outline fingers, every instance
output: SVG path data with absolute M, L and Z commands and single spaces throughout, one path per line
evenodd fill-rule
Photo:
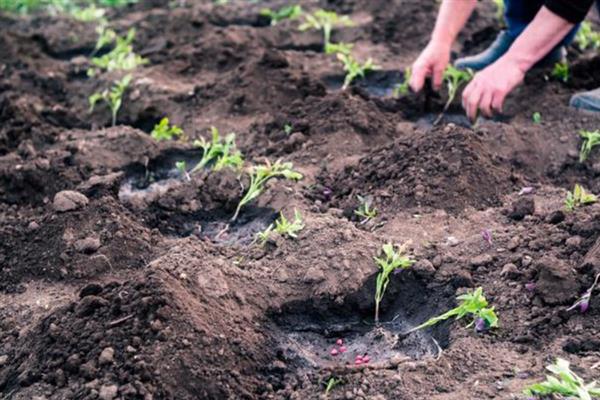
M 441 63 L 438 63 L 433 66 L 433 72 L 432 77 L 433 83 L 433 87 L 435 91 L 438 91 L 442 85 L 443 81 L 443 77 L 446 66 Z
M 494 94 L 492 102 L 492 109 L 496 112 L 501 114 L 503 111 L 503 107 L 507 92 L 504 92 L 498 91 Z
M 492 90 L 487 89 L 482 92 L 482 94 L 479 103 L 478 108 L 482 111 L 483 115 L 489 118 L 493 116 L 492 108 L 493 94 L 494 94 Z
M 479 104 L 483 94 L 480 88 L 476 79 L 469 84 L 463 93 L 462 103 L 467 115 L 472 122 L 476 119 Z
M 413 67 L 411 78 L 409 84 L 413 92 L 417 93 L 421 91 L 424 85 L 425 81 L 429 74 L 428 68 L 419 65 L 418 66 L 416 62 Z

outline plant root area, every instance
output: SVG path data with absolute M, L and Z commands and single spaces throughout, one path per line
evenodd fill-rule
M 392 98 L 391 92 L 429 38 L 438 7 L 436 0 L 300 1 L 305 11 L 322 7 L 352 17 L 355 26 L 334 29 L 333 40 L 353 43 L 357 59 L 373 58 L 381 70 L 341 91 L 343 72 L 335 57 L 323 53 L 321 33 L 297 30 L 298 21 L 283 21 L 273 27 L 260 16 L 261 8 L 284 6 L 282 1 L 230 2 L 152 0 L 108 10 L 108 22 L 122 35 L 135 26 L 134 50 L 150 61 L 135 71 L 114 128 L 107 108 L 88 113 L 88 96 L 111 85 L 117 76 L 111 72 L 88 78 L 86 70 L 97 39 L 93 26 L 60 14 L 0 15 L 0 398 L 20 400 L 107 399 L 310 399 L 405 400 L 524 399 L 523 388 L 544 378 L 544 367 L 560 356 L 588 381 L 600 377 L 600 296 L 594 292 L 588 312 L 566 311 L 590 286 L 600 270 L 600 203 L 564 212 L 565 195 L 577 183 L 600 195 L 600 152 L 593 151 L 586 163 L 579 163 L 580 131 L 600 128 L 600 117 L 571 110 L 567 104 L 573 92 L 600 87 L 600 57 L 570 47 L 571 78 L 566 84 L 550 78 L 549 70 L 534 70 L 508 100 L 503 116 L 470 124 L 456 104 L 435 126 L 447 93 Z M 305 176 L 300 182 L 277 180 L 232 223 L 230 219 L 249 181 L 228 169 L 182 176 L 175 163 L 183 160 L 191 169 L 203 156 L 192 140 L 210 137 L 211 125 L 225 134 L 233 131 L 247 166 L 282 158 Z M 480 286 L 499 317 L 499 328 L 479 334 L 464 321 L 451 320 L 406 336 L 405 331 L 455 306 L 457 296 Z M 381 306 L 380 324 L 374 324 L 376 265 L 373 259 L 387 241 L 404 245 L 416 264 L 392 276 Z M 484 49 L 501 29 L 492 2 L 481 2 L 454 49 L 455 57 Z M 275 235 L 262 246 L 254 239 L 282 213 L 291 220 L 298 209 L 306 226 L 295 239 Z M 156 142 L 149 133 L 164 116 L 182 128 L 190 140 Z M 365 223 L 354 212 L 360 204 L 358 196 L 371 199 L 378 216 Z M 531 119 L 536 111 L 543 117 L 538 124 Z M 329 379 L 337 382 L 326 394 Z

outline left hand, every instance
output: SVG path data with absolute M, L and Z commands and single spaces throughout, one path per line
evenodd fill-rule
M 462 104 L 469 118 L 473 121 L 475 121 L 479 109 L 487 117 L 492 117 L 494 112 L 501 113 L 506 96 L 517 86 L 524 80 L 525 72 L 516 63 L 504 57 L 476 74 L 472 80 L 463 91 Z

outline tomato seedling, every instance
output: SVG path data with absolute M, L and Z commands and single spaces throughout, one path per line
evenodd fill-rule
M 393 94 L 394 97 L 399 97 L 404 96 L 408 94 L 410 89 L 410 85 L 409 85 L 412 73 L 412 71 L 410 67 L 406 67 L 404 71 L 404 75 L 403 79 L 404 79 L 402 83 L 398 84 L 394 87 Z
M 326 44 L 325 49 L 325 53 L 328 54 L 339 54 L 350 55 L 352 49 L 354 45 L 350 43 L 341 42 L 339 43 L 330 43 Z
M 101 32 L 96 47 L 96 51 L 109 44 L 114 42 L 114 46 L 112 50 L 100 57 L 94 57 L 90 60 L 93 66 L 87 70 L 88 76 L 92 77 L 101 71 L 130 71 L 136 69 L 137 67 L 148 63 L 148 61 L 134 52 L 132 44 L 136 33 L 135 28 L 131 28 L 125 37 L 120 37 L 110 29 L 106 30 L 101 26 Z
M 534 112 L 532 116 L 532 120 L 534 124 L 540 124 L 542 121 L 542 117 L 540 113 L 538 112 Z
M 165 117 L 157 124 L 156 124 L 151 133 L 152 138 L 158 141 L 166 140 L 170 140 L 175 138 L 179 138 L 183 137 L 184 133 L 182 129 L 176 125 L 169 125 L 169 118 Z
M 327 382 L 326 384 L 325 391 L 325 396 L 328 396 L 331 391 L 338 385 L 341 383 L 341 380 L 334 377 L 330 377 Z
M 113 87 L 109 90 L 109 88 L 99 93 L 94 93 L 89 97 L 90 109 L 90 113 L 93 112 L 98 101 L 103 101 L 107 104 L 111 111 L 112 117 L 112 126 L 116 126 L 118 112 L 121 107 L 124 95 L 132 79 L 131 75 L 127 75 L 120 80 L 115 82 Z
M 216 127 L 211 127 L 211 141 L 206 141 L 203 137 L 199 140 L 194 141 L 194 146 L 203 149 L 203 155 L 201 161 L 189 172 L 192 174 L 201 170 L 212 163 L 212 169 L 216 171 L 220 170 L 225 167 L 233 169 L 239 169 L 243 163 L 243 158 L 241 152 L 236 148 L 235 141 L 235 133 L 230 133 L 224 138 L 221 137 Z
M 580 49 L 583 51 L 589 48 L 593 50 L 600 49 L 600 32 L 594 31 L 590 22 L 584 20 L 581 24 L 579 29 L 576 34 L 575 41 Z
M 600 130 L 592 131 L 581 130 L 578 134 L 582 137 L 583 141 L 581 145 L 579 157 L 579 161 L 582 163 L 586 161 L 594 147 L 600 144 Z
M 331 42 L 331 35 L 334 28 L 346 26 L 352 26 L 353 24 L 352 20 L 347 16 L 339 16 L 336 12 L 319 9 L 312 13 L 303 15 L 305 19 L 299 28 L 302 32 L 311 29 L 318 30 L 322 30 L 324 40 L 323 47 L 325 51 Z
M 343 90 L 347 89 L 352 82 L 357 78 L 364 78 L 368 72 L 379 69 L 379 66 L 375 65 L 372 59 L 370 58 L 364 63 L 362 64 L 355 60 L 352 55 L 345 54 L 341 53 L 337 53 L 337 58 L 342 62 L 344 70 L 346 71 L 346 75 L 342 89 Z
M 404 246 L 398 246 L 396 250 L 391 243 L 389 243 L 382 246 L 380 257 L 374 257 L 375 262 L 379 268 L 379 272 L 376 279 L 375 306 L 375 322 L 379 323 L 379 317 L 380 303 L 382 300 L 390 280 L 390 274 L 398 269 L 406 269 L 413 265 L 415 261 L 408 257 L 403 255 L 404 251 Z
M 526 388 L 523 393 L 527 396 L 537 396 L 545 398 L 549 396 L 557 395 L 561 398 L 566 397 L 581 400 L 589 400 L 600 396 L 600 388 L 595 381 L 586 384 L 583 379 L 573 372 L 570 368 L 570 363 L 566 360 L 557 357 L 556 362 L 545 368 L 553 375 L 547 375 L 545 381 L 534 384 Z
M 294 212 L 294 221 L 289 221 L 281 211 L 279 217 L 274 224 L 269 225 L 264 231 L 257 233 L 257 240 L 262 246 L 268 241 L 272 233 L 274 232 L 282 236 L 285 236 L 296 239 L 300 231 L 304 229 L 305 226 L 300 212 L 295 209 Z
M 285 6 L 275 11 L 269 8 L 265 8 L 260 11 L 260 15 L 264 16 L 270 19 L 272 26 L 276 25 L 280 22 L 287 19 L 295 19 L 301 16 L 303 12 L 301 5 L 292 5 L 290 6 Z
M 363 197 L 359 195 L 357 197 L 360 203 L 359 207 L 354 211 L 354 214 L 363 219 L 360 224 L 363 224 L 376 217 L 377 215 L 377 209 L 371 206 L 373 200 L 369 197 Z
M 597 197 L 593 194 L 589 193 L 579 184 L 575 184 L 574 188 L 572 192 L 568 192 L 565 202 L 565 211 L 571 212 L 580 207 L 586 205 L 595 203 L 597 201 Z
M 568 82 L 570 75 L 570 71 L 569 64 L 565 61 L 561 62 L 558 62 L 555 64 L 551 73 L 551 76 L 565 83 Z

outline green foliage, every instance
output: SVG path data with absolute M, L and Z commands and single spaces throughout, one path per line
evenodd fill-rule
M 175 125 L 169 126 L 169 120 L 166 116 L 157 124 L 156 124 L 151 133 L 151 137 L 156 140 L 159 141 L 182 137 L 184 133 L 182 129 Z
M 250 184 L 246 193 L 242 198 L 239 203 L 232 219 L 232 221 L 236 220 L 242 207 L 259 197 L 264 191 L 266 187 L 266 183 L 270 180 L 276 178 L 282 178 L 292 180 L 300 180 L 303 176 L 299 173 L 293 170 L 293 164 L 288 162 L 283 163 L 279 160 L 272 164 L 267 159 L 264 165 L 253 166 L 250 171 Z
M 348 54 L 338 53 L 337 58 L 342 62 L 344 70 L 346 71 L 346 75 L 342 89 L 343 90 L 347 89 L 350 84 L 357 78 L 364 78 L 368 72 L 379 69 L 379 66 L 375 65 L 370 57 L 365 63 L 361 64 L 352 57 L 354 56 Z
M 565 211 L 571 212 L 580 207 L 584 205 L 592 204 L 597 201 L 597 197 L 593 194 L 587 192 L 581 185 L 575 184 L 573 191 L 567 193 L 567 197 L 565 201 Z
M 444 72 L 443 79 L 446 84 L 448 91 L 448 99 L 446 104 L 444 108 L 444 112 L 446 111 L 454 100 L 460 88 L 467 83 L 473 78 L 474 74 L 471 69 L 462 70 L 458 69 L 451 65 L 449 65 Z
M 600 32 L 594 31 L 590 22 L 584 21 L 581 25 L 576 35 L 575 40 L 579 47 L 582 51 L 588 48 L 595 50 L 600 49 Z
M 305 31 L 311 29 L 323 31 L 324 43 L 324 50 L 331 42 L 331 34 L 334 28 L 345 26 L 352 26 L 353 24 L 352 20 L 347 16 L 339 16 L 336 12 L 323 10 L 324 9 L 319 9 L 311 14 L 304 14 L 305 21 L 299 27 L 300 31 Z
M 542 117 L 540 113 L 538 112 L 534 112 L 532 116 L 532 119 L 535 124 L 540 124 L 542 120 Z
M 404 96 L 408 94 L 410 89 L 410 85 L 409 85 L 412 74 L 412 71 L 410 67 L 406 67 L 404 73 L 403 83 L 396 85 L 393 91 L 393 96 L 395 97 L 399 97 Z
M 572 399 L 585 400 L 589 400 L 600 397 L 600 388 L 595 381 L 586 384 L 583 379 L 574 373 L 570 368 L 570 363 L 566 360 L 558 358 L 555 363 L 546 367 L 550 371 L 552 375 L 547 375 L 545 381 L 531 385 L 524 390 L 525 396 L 540 396 L 544 397 L 548 396 L 557 395 L 561 398 L 566 397 Z
M 342 382 L 341 380 L 334 377 L 330 377 L 327 382 L 326 384 L 325 391 L 325 395 L 328 396 L 331 391 L 338 385 Z
M 568 82 L 570 76 L 570 72 L 569 65 L 566 61 L 562 62 L 558 62 L 555 64 L 551 73 L 552 77 L 553 77 L 565 83 Z
M 120 37 L 112 30 L 101 27 L 101 31 L 96 46 L 96 51 L 102 48 L 106 45 L 114 42 L 114 46 L 112 50 L 100 57 L 92 57 L 91 62 L 94 67 L 88 69 L 88 76 L 94 76 L 102 70 L 109 72 L 122 70 L 127 71 L 135 69 L 141 65 L 147 64 L 148 60 L 140 56 L 133 51 L 132 43 L 136 33 L 135 28 L 131 28 L 125 37 Z
M 439 323 L 453 317 L 458 320 L 468 316 L 474 317 L 472 321 L 468 326 L 473 325 L 479 318 L 483 319 L 487 328 L 493 328 L 498 326 L 498 319 L 493 307 L 488 309 L 488 303 L 483 294 L 482 288 L 480 287 L 473 292 L 464 294 L 457 297 L 457 299 L 460 303 L 458 306 L 441 315 L 430 319 L 424 323 L 410 330 L 408 333 L 438 324 Z
M 377 216 L 377 209 L 371 206 L 372 201 L 371 198 L 367 197 L 366 198 L 359 195 L 357 197 L 360 203 L 359 207 L 353 213 L 363 219 L 362 223 L 365 223 Z
M 393 244 L 390 243 L 383 245 L 380 257 L 373 257 L 380 270 L 377 276 L 376 281 L 375 306 L 375 322 L 379 322 L 379 311 L 380 303 L 384 295 L 390 280 L 389 277 L 391 273 L 398 269 L 406 269 L 413 265 L 415 261 L 408 257 L 403 255 L 404 250 L 404 246 L 399 246 L 396 251 Z
M 99 8 L 94 4 L 92 4 L 84 8 L 76 7 L 70 11 L 71 16 L 75 19 L 82 22 L 100 22 L 104 25 L 107 23 L 104 19 L 105 11 L 103 8 Z
M 353 47 L 353 44 L 349 43 L 341 42 L 339 43 L 327 43 L 325 46 L 325 53 L 328 54 L 338 54 L 350 55 L 351 51 Z
M 281 211 L 279 217 L 274 224 L 269 225 L 264 231 L 257 233 L 257 239 L 263 246 L 274 232 L 282 236 L 296 239 L 299 232 L 304 229 L 305 225 L 304 225 L 301 213 L 295 209 L 294 212 L 294 221 L 289 221 Z
M 493 0 L 496 6 L 496 17 L 503 25 L 504 21 L 504 17 L 505 7 L 504 0 Z
M 284 126 L 284 130 L 285 134 L 289 136 L 293 131 L 293 126 L 290 124 L 285 124 Z
M 203 149 L 203 157 L 190 173 L 194 173 L 213 163 L 212 169 L 216 171 L 220 170 L 225 167 L 228 167 L 235 170 L 240 168 L 243 163 L 243 158 L 241 152 L 237 148 L 235 142 L 235 133 L 230 133 L 222 139 L 216 127 L 211 127 L 211 141 L 206 141 L 203 137 L 199 140 L 194 141 L 194 146 Z
M 93 21 L 99 14 L 100 9 L 96 6 L 118 7 L 127 4 L 134 3 L 138 0 L 98 0 L 94 1 L 90 0 L 0 0 L 0 11 L 5 11 L 9 12 L 25 14 L 37 11 L 45 11 L 53 13 L 70 13 L 77 19 L 83 21 Z M 84 12 L 87 8 L 91 9 Z
M 90 112 L 93 112 L 98 101 L 103 101 L 107 104 L 111 111 L 112 117 L 112 126 L 116 126 L 117 116 L 118 112 L 122 104 L 123 97 L 132 79 L 131 75 L 127 75 L 120 80 L 113 83 L 115 84 L 111 89 L 107 89 L 101 92 L 92 94 L 89 98 L 90 108 Z
M 583 140 L 582 144 L 581 144 L 579 161 L 582 163 L 586 161 L 594 147 L 600 144 L 600 130 L 592 131 L 581 130 L 579 133 Z
M 184 161 L 177 161 L 176 164 L 176 168 L 180 173 L 181 175 L 186 177 L 189 181 L 191 179 L 189 174 L 187 170 L 187 163 Z
M 291 5 L 289 6 L 285 6 L 276 11 L 266 8 L 261 10 L 260 14 L 266 17 L 270 18 L 271 25 L 275 25 L 280 22 L 287 19 L 295 19 L 302 15 L 303 11 L 301 5 Z

